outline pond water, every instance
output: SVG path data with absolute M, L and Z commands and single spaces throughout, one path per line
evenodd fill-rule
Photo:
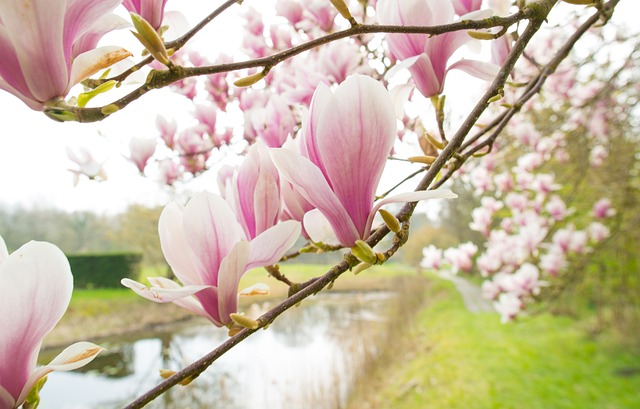
M 215 408 L 220 409 L 339 408 L 345 403 L 355 378 L 367 359 L 376 355 L 376 335 L 385 330 L 386 315 L 392 300 L 399 298 L 388 292 L 338 293 L 321 294 L 288 311 L 268 328 L 253 335 L 219 359 L 188 387 L 177 386 L 147 406 L 151 408 Z M 198 323 L 182 324 L 152 333 L 135 334 L 127 339 L 99 342 L 107 349 L 88 366 L 79 371 L 51 374 L 41 394 L 41 409 L 120 408 L 160 382 L 159 369 L 178 370 L 204 355 L 228 338 L 227 331 L 198 320 Z M 268 304 L 256 305 L 251 308 L 268 309 Z M 49 355 L 41 358 L 48 363 Z

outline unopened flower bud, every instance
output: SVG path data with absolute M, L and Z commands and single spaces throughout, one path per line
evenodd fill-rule
M 330 0 L 331 2 L 335 7 L 341 15 L 343 17 L 347 20 L 353 25 L 357 25 L 357 23 L 354 18 L 351 14 L 345 1 L 343 0 Z
M 351 252 L 352 250 L 353 255 L 363 262 L 371 264 L 377 264 L 378 260 L 377 256 L 373 249 L 365 242 L 361 240 L 357 240 L 355 246 L 351 247 Z
M 424 134 L 428 141 L 434 146 L 439 149 L 444 149 L 445 145 L 442 141 L 436 140 L 434 136 L 427 132 L 427 133 Z
M 468 31 L 467 34 L 471 37 L 475 39 L 482 40 L 492 40 L 497 39 L 495 35 L 489 32 L 483 31 Z
M 407 160 L 410 162 L 414 163 L 418 163 L 429 164 L 427 165 L 433 164 L 437 157 L 431 156 L 415 156 L 413 157 L 409 157 Z
M 247 316 L 235 313 L 231 313 L 233 314 L 230 314 L 230 318 L 237 324 L 245 328 L 252 329 L 256 329 L 260 326 L 259 325 L 258 321 L 255 320 L 248 317 Z
M 176 371 L 168 370 L 164 369 L 160 369 L 160 375 L 163 379 L 167 379 L 176 374 Z M 197 376 L 190 376 L 186 378 L 179 382 L 180 385 L 185 386 L 191 383 Z
M 398 219 L 391 213 L 384 209 L 379 209 L 379 212 L 388 228 L 394 233 L 399 233 L 401 230 L 401 225 Z
M 265 69 L 261 71 L 234 81 L 234 85 L 238 87 L 247 87 L 252 85 L 265 78 L 269 71 L 266 67 Z
M 352 270 L 355 275 L 356 275 L 369 268 L 373 265 L 369 263 L 362 262 L 354 267 Z
M 132 31 L 133 34 L 156 60 L 168 67 L 173 66 L 162 39 L 153 26 L 138 14 L 131 12 L 130 14 L 134 26 L 137 32 Z

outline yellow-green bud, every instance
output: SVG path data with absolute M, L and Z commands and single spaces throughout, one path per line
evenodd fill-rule
M 351 247 L 351 250 L 354 256 L 360 260 L 366 263 L 372 264 L 376 264 L 378 260 L 376 254 L 372 248 L 365 242 L 361 240 L 357 240 L 355 246 Z
M 357 24 L 354 18 L 351 14 L 345 1 L 343 0 L 330 0 L 331 2 L 341 15 L 343 17 L 347 20 L 353 25 Z
M 414 157 L 409 157 L 407 160 L 410 162 L 414 163 L 418 163 L 429 164 L 427 165 L 433 164 L 437 157 L 431 156 L 412 156 Z
M 176 374 L 176 371 L 168 370 L 164 369 L 160 369 L 160 375 L 163 379 L 167 379 Z M 198 376 L 190 376 L 186 378 L 179 382 L 180 385 L 185 386 L 191 383 Z
M 384 209 L 379 209 L 379 212 L 388 228 L 394 233 L 399 233 L 401 230 L 401 225 L 398 219 L 391 213 Z
M 231 313 L 233 314 L 230 314 L 230 318 L 237 324 L 245 328 L 252 329 L 256 329 L 259 327 L 259 323 L 257 321 L 250 318 L 244 315 L 239 314 L 235 313 Z
M 246 77 L 241 78 L 235 81 L 234 80 L 234 85 L 238 87 L 247 87 L 252 85 L 265 78 L 269 71 L 269 70 L 265 69 L 264 70 L 253 74 Z
M 369 268 L 373 265 L 369 263 L 362 262 L 355 266 L 352 270 L 355 275 L 356 275 Z
M 431 134 L 427 132 L 425 135 L 427 139 L 431 144 L 439 149 L 444 149 L 445 145 L 442 141 L 439 141 L 434 138 Z
M 492 40 L 496 39 L 495 35 L 491 33 L 483 31 L 468 31 L 467 34 L 471 37 L 475 39 L 482 40 Z
M 170 60 L 162 39 L 155 29 L 141 16 L 132 12 L 130 14 L 134 26 L 137 32 L 132 31 L 132 33 L 141 43 L 156 60 L 168 67 L 172 66 L 172 62 Z

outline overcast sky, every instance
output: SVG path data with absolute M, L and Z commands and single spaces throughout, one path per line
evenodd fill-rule
M 0 90 L 0 108 L 5 126 L 0 134 L 0 204 L 20 204 L 30 206 L 54 206 L 71 211 L 79 209 L 114 212 L 121 210 L 129 203 L 138 203 L 164 205 L 171 199 L 170 190 L 149 179 L 139 176 L 133 165 L 123 158 L 127 151 L 127 140 L 133 136 L 156 137 L 155 124 L 156 114 L 177 118 L 179 125 L 185 126 L 190 117 L 191 106 L 185 98 L 161 89 L 145 96 L 122 111 L 97 124 L 57 123 L 49 119 L 41 113 L 32 111 L 16 98 Z M 66 170 L 74 165 L 68 160 L 65 151 L 67 146 L 74 148 L 86 146 L 105 162 L 109 181 L 97 183 L 83 179 L 74 187 L 72 173 Z M 215 52 L 226 49 L 229 53 L 240 40 L 240 34 L 231 34 L 241 27 L 228 18 L 220 21 L 196 38 L 196 45 L 211 44 L 211 38 L 225 38 L 222 42 L 215 43 Z M 182 10 L 191 24 L 212 10 L 211 1 L 190 0 L 188 10 Z M 622 0 L 616 13 L 618 19 L 638 18 L 640 7 L 638 0 Z M 215 189 L 215 175 L 206 175 L 193 186 L 185 186 L 186 190 L 195 191 L 205 188 Z M 242 4 L 254 6 L 265 5 L 265 1 L 247 0 Z M 168 11 L 180 3 L 175 0 L 170 0 L 167 5 Z M 121 35 L 131 44 L 125 30 Z

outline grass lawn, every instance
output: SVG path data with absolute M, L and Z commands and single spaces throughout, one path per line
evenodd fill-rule
M 450 283 L 439 282 L 429 290 L 430 301 L 428 307 L 418 313 L 412 326 L 402 335 L 407 339 L 389 348 L 393 357 L 379 367 L 355 396 L 350 407 L 361 409 L 368 408 L 419 409 L 429 408 L 468 409 L 480 408 L 503 409 L 603 409 L 640 408 L 640 355 L 625 351 L 601 341 L 588 340 L 580 326 L 570 319 L 548 315 L 527 317 L 515 323 L 503 325 L 496 314 L 472 314 L 466 311 L 460 298 Z M 635 376 L 619 376 L 622 371 Z

